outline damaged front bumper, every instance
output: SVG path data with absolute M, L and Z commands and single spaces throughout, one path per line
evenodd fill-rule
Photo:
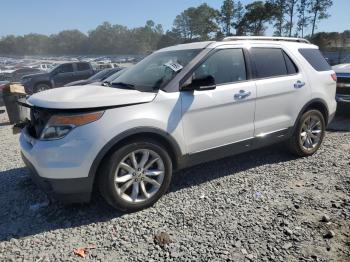
M 94 152 L 93 140 L 81 138 L 81 133 L 70 134 L 69 138 L 52 141 L 42 141 L 35 138 L 30 135 L 26 126 L 22 130 L 20 137 L 20 144 L 22 157 L 25 164 L 30 170 L 31 176 L 34 182 L 47 193 L 52 195 L 63 203 L 76 203 L 89 202 L 92 193 L 94 177 L 89 175 Z
M 21 153 L 23 161 L 27 167 L 30 171 L 30 176 L 34 183 L 48 194 L 53 196 L 60 201 L 64 203 L 86 203 L 90 201 L 91 195 L 91 191 L 93 182 L 92 179 L 87 178 L 65 179 L 52 179 L 41 177 L 38 173 L 35 168 L 29 160 Z

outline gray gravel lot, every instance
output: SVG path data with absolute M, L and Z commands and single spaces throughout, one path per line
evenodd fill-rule
M 56 202 L 49 202 L 45 194 L 32 183 L 20 158 L 18 143 L 18 135 L 13 135 L 2 107 L 0 113 L 0 261 L 164 261 L 341 261 L 350 261 L 350 118 L 345 116 L 337 118 L 328 131 L 324 144 L 317 154 L 309 158 L 297 159 L 289 154 L 282 146 L 276 146 L 249 153 L 212 162 L 176 173 L 170 191 L 154 207 L 132 214 L 122 214 L 109 208 L 96 193 L 91 204 L 65 207 Z M 73 253 L 74 248 L 86 248 L 87 254 L 84 259 Z M 170 236 L 163 238 L 165 246 L 155 240 L 155 236 L 162 232 Z

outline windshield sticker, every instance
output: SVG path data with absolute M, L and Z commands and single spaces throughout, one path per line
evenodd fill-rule
M 175 72 L 181 71 L 180 70 L 184 67 L 180 64 L 175 62 L 171 62 L 171 61 L 163 65 L 169 67 L 171 69 Z

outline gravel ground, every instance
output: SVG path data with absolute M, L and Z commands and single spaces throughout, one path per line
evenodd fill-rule
M 317 154 L 309 158 L 297 159 L 288 154 L 282 146 L 276 146 L 249 153 L 212 162 L 176 173 L 170 191 L 153 207 L 143 211 L 131 214 L 122 214 L 109 208 L 96 193 L 90 205 L 80 205 L 65 207 L 56 202 L 49 202 L 45 194 L 32 183 L 20 158 L 18 143 L 18 135 L 12 135 L 11 127 L 0 107 L 0 150 L 1 154 L 0 173 L 0 261 L 146 261 L 342 261 L 350 261 L 350 117 L 338 117 L 328 130 L 324 144 Z M 84 248 L 79 252 L 86 251 L 83 259 L 73 252 L 78 248 Z

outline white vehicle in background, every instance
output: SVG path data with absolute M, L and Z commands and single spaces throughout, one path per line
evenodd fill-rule
M 38 69 L 39 69 L 43 71 L 47 71 L 51 70 L 54 66 L 54 64 L 46 63 L 42 63 L 36 66 L 34 67 Z
M 284 141 L 293 153 L 302 157 L 311 156 L 319 149 L 324 138 L 326 125 L 333 119 L 337 104 L 335 100 L 336 75 L 320 53 L 318 47 L 303 39 L 258 37 L 230 37 L 221 42 L 204 42 L 173 46 L 157 51 L 126 71 L 107 86 L 79 86 L 55 89 L 35 94 L 28 99 L 27 106 L 31 107 L 31 119 L 22 132 L 20 139 L 21 149 L 24 161 L 32 171 L 34 179 L 46 189 L 53 192 L 64 201 L 77 202 L 88 202 L 94 185 L 98 185 L 101 193 L 109 204 L 124 211 L 135 211 L 151 206 L 166 192 L 171 181 L 172 171 Z

